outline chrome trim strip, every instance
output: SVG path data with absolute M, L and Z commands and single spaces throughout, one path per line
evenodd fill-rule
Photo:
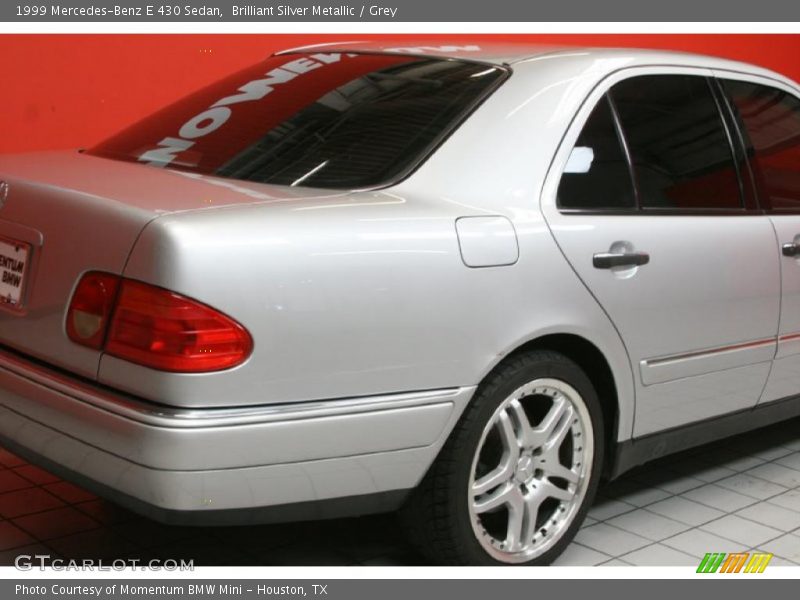
M 776 338 L 767 338 L 758 340 L 709 349 L 650 359 L 643 360 L 641 365 L 649 367 L 661 365 L 688 359 L 699 358 L 710 356 L 726 352 L 755 348 L 775 344 L 777 340 Z
M 232 408 L 186 408 L 170 407 L 141 400 L 98 386 L 84 382 L 6 351 L 0 349 L 0 378 L 4 377 L 3 371 L 42 387 L 68 396 L 110 413 L 141 423 L 158 427 L 179 428 L 196 428 L 219 427 L 354 414 L 440 403 L 475 388 L 467 387 L 387 394 L 365 397 L 321 400 L 283 404 L 236 407 Z
M 775 358 L 778 360 L 800 355 L 800 332 L 794 332 L 790 333 L 779 335 L 777 352 Z
M 768 363 L 774 360 L 778 348 L 777 337 L 733 344 L 640 361 L 639 366 L 642 385 L 659 384 L 686 378 L 709 375 L 715 373 L 749 367 L 758 364 Z

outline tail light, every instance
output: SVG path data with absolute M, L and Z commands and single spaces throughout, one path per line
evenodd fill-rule
M 145 366 L 164 371 L 193 373 L 217 371 L 234 367 L 242 363 L 249 357 L 253 346 L 251 336 L 240 324 L 213 308 L 171 291 L 136 281 L 93 272 L 82 277 L 68 310 L 67 334 L 77 343 L 105 351 L 109 355 Z M 82 325 L 88 334 L 95 326 L 97 330 L 89 337 L 82 336 L 78 325 L 88 321 L 92 326 Z M 97 292 L 98 280 L 111 291 L 110 297 Z M 109 303 L 102 303 L 108 297 L 112 298 Z M 112 290 L 112 280 L 116 282 Z
M 120 280 L 119 276 L 98 272 L 89 272 L 82 277 L 74 293 L 69 307 L 66 326 L 68 337 L 76 343 L 95 349 L 101 349 L 105 338 L 106 330 L 113 308 L 117 290 Z

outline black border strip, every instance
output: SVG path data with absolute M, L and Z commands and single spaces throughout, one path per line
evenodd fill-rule
M 685 425 L 637 438 L 617 443 L 609 477 L 613 479 L 638 466 L 661 457 L 771 425 L 800 416 L 800 394 L 764 404 Z

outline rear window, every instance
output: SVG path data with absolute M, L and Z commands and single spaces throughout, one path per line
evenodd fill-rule
M 467 61 L 373 54 L 320 53 L 279 55 L 210 86 L 162 110 L 87 151 L 93 155 L 198 173 L 279 185 L 347 189 L 373 187 L 386 184 L 404 175 L 424 158 L 504 77 L 505 70 Z

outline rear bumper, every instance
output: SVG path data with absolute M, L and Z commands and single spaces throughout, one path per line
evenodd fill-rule
M 148 403 L 87 383 L 5 351 L 0 351 L 0 443 L 42 466 L 150 517 L 171 522 L 228 523 L 310 518 L 395 509 L 407 490 L 416 486 L 436 456 L 473 392 L 472 387 L 348 399 L 229 409 L 183 410 Z

